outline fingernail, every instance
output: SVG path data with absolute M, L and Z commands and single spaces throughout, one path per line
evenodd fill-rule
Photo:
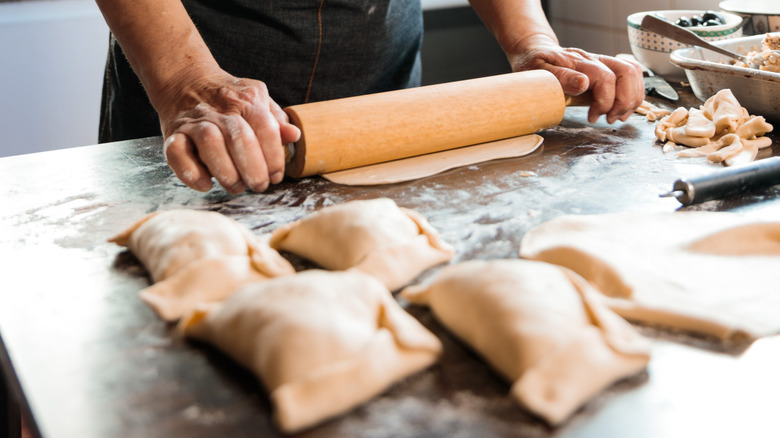
M 282 172 L 276 172 L 270 176 L 271 183 L 276 184 L 282 181 L 283 177 L 284 176 Z
M 575 89 L 581 93 L 586 91 L 589 84 L 586 77 L 579 75 L 574 75 L 570 81 L 570 86 Z
M 263 192 L 269 187 L 269 183 L 268 181 L 264 181 L 260 182 L 253 181 L 249 183 L 249 188 L 252 192 L 256 192 L 258 193 Z
M 242 193 L 246 190 L 246 186 L 243 182 L 239 182 L 235 184 L 229 189 L 229 193 L 236 194 Z
M 195 189 L 202 192 L 205 192 L 210 190 L 212 186 L 212 182 L 209 180 L 201 179 L 203 180 L 196 181 L 194 185 L 195 185 Z

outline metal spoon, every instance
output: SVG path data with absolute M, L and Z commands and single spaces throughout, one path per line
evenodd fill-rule
M 681 43 L 704 48 L 738 60 L 755 69 L 759 68 L 759 65 L 752 61 L 747 57 L 709 43 L 691 31 L 664 20 L 653 15 L 647 15 L 642 19 L 641 27 Z

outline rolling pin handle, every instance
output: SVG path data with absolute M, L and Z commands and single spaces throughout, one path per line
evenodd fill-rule
M 296 144 L 293 142 L 289 143 L 287 143 L 284 148 L 285 158 L 285 163 L 290 163 L 293 159 L 295 156 L 296 148 Z
M 673 197 L 682 202 L 683 197 L 688 196 L 685 194 L 687 193 L 682 190 L 671 190 L 673 191 L 666 192 L 659 195 L 659 197 L 667 198 L 668 197 Z
M 590 106 L 593 102 L 592 90 L 588 90 L 576 96 L 570 95 L 565 95 L 565 106 L 569 107 L 572 106 Z
M 780 184 L 780 157 L 770 157 L 747 164 L 731 167 L 700 176 L 688 179 L 679 179 L 674 184 L 671 196 L 675 196 L 682 204 L 687 205 L 705 202 L 709 200 L 718 199 L 733 195 L 746 193 Z

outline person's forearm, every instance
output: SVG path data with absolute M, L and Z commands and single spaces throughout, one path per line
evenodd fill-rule
M 154 106 L 158 108 L 158 102 L 166 97 L 172 87 L 193 71 L 198 70 L 207 72 L 219 68 L 217 64 L 188 15 L 180 0 L 95 0 L 114 36 L 118 41 L 134 70 L 139 77 Z
M 495 37 L 505 53 L 509 55 L 522 50 L 529 37 L 536 35 L 548 37 L 557 45 L 558 41 L 544 14 L 541 4 L 539 0 L 469 0 L 472 7 Z

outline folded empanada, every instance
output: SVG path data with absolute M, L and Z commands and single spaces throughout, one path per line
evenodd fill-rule
M 176 320 L 198 303 L 222 300 L 241 285 L 253 281 L 258 281 L 295 272 L 291 264 L 248 230 L 230 218 L 215 212 L 188 210 L 171 210 L 149 214 L 121 233 L 113 237 L 109 241 L 128 247 L 149 271 L 154 284 L 141 292 L 141 298 L 165 320 Z
M 780 222 L 771 222 L 726 212 L 696 212 L 625 213 L 597 215 L 575 215 L 558 217 L 531 230 L 521 240 L 520 256 L 564 266 L 578 273 L 603 294 L 602 300 L 614 311 L 627 319 L 715 336 L 723 340 L 735 338 L 754 338 L 780 332 L 780 295 L 777 284 L 780 267 Z
M 270 244 L 272 248 L 288 251 L 308 259 L 329 270 L 345 270 L 353 268 L 376 277 L 391 290 L 398 289 L 430 267 L 450 260 L 454 253 L 453 248 L 441 239 L 438 234 L 422 216 L 414 211 L 400 208 L 390 199 L 384 198 L 364 201 L 354 201 L 327 207 L 295 222 L 281 226 L 272 233 Z
M 280 429 L 289 433 L 312 426 L 324 420 L 343 413 L 381 393 L 395 382 L 436 362 L 442 348 L 439 340 L 397 304 L 388 290 L 374 278 L 359 272 L 332 272 L 309 269 L 298 274 L 246 285 L 226 300 L 195 311 L 180 322 L 180 328 L 186 336 L 205 341 L 217 347 L 254 373 L 269 392 L 274 409 L 274 419 Z
M 560 424 L 589 399 L 618 380 L 640 372 L 649 361 L 649 343 L 627 323 L 593 298 L 594 293 L 586 282 L 570 271 L 545 263 L 520 260 L 494 260 L 490 261 L 471 261 L 449 266 L 442 270 L 429 286 L 410 286 L 400 293 L 414 303 L 428 305 L 442 324 L 472 348 L 503 376 L 512 382 L 511 394 L 522 405 L 554 426 Z

